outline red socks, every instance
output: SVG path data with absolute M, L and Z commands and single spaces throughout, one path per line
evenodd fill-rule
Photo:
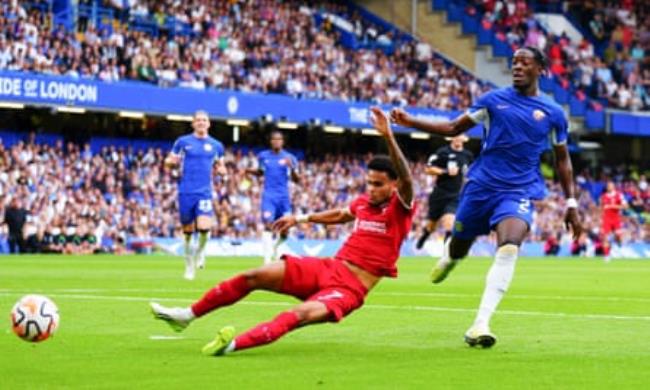
M 235 342 L 235 350 L 241 350 L 271 343 L 297 327 L 300 322 L 296 313 L 292 311 L 288 311 L 280 314 L 271 321 L 264 323 L 258 325 L 244 333 L 236 337 Z
M 251 290 L 244 275 L 239 275 L 223 282 L 206 292 L 202 298 L 191 306 L 192 311 L 196 317 L 200 317 L 217 308 L 230 305 L 245 297 Z

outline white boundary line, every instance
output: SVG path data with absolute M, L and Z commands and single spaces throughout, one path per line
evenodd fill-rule
M 561 318 L 613 320 L 650 321 L 650 316 L 634 316 L 615 314 L 570 313 L 554 312 L 526 311 L 508 310 L 501 310 L 497 312 L 502 315 L 519 316 L 528 316 Z M 48 296 L 62 298 L 84 300 L 132 301 L 139 302 L 159 301 L 174 302 L 186 302 L 191 299 L 185 298 L 170 298 L 134 296 L 115 296 L 53 293 Z M 476 309 L 458 308 L 453 308 L 433 306 L 427 306 L 370 304 L 363 305 L 367 309 L 388 310 L 417 311 L 473 313 Z M 244 301 L 237 304 L 243 305 L 288 307 L 295 304 L 284 302 L 255 301 Z M 22 293 L 16 292 L 11 293 L 5 292 L 0 292 L 0 296 L 8 296 L 19 295 Z

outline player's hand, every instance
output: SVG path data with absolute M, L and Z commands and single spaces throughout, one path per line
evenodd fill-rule
M 275 221 L 272 225 L 272 229 L 274 233 L 283 233 L 287 231 L 292 227 L 296 225 L 297 223 L 295 216 L 288 215 L 282 217 Z
M 379 107 L 371 107 L 371 111 L 372 113 L 371 118 L 371 122 L 375 128 L 382 136 L 387 137 L 392 135 L 392 131 L 388 117 Z
M 566 212 L 565 218 L 564 220 L 566 228 L 571 230 L 574 240 L 580 239 L 579 238 L 583 232 L 583 228 L 579 219 L 579 216 L 577 208 L 568 208 Z
M 402 109 L 400 108 L 395 108 L 390 112 L 391 121 L 396 124 L 400 126 L 407 127 L 412 127 L 411 124 L 412 124 L 410 115 Z

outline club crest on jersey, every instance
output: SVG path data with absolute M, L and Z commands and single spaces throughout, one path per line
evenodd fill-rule
M 538 109 L 537 109 L 533 111 L 533 118 L 538 121 L 541 121 L 546 116 L 544 112 Z
M 204 150 L 208 152 L 211 152 L 213 148 L 211 144 L 206 144 L 208 143 L 204 144 Z
M 279 161 L 279 165 L 283 166 L 287 165 L 287 160 L 285 159 L 280 159 Z

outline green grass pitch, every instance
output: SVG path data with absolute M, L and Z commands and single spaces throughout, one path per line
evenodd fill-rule
M 650 262 L 561 259 L 520 259 L 514 282 L 491 325 L 500 340 L 492 350 L 471 349 L 463 344 L 462 335 L 473 319 L 490 262 L 484 259 L 469 259 L 455 269 L 446 282 L 433 286 L 427 281 L 432 259 L 401 258 L 399 279 L 383 281 L 369 296 L 364 307 L 337 325 L 320 325 L 299 329 L 271 345 L 219 358 L 202 357 L 199 349 L 224 325 L 232 324 L 239 332 L 291 306 L 295 299 L 258 291 L 236 306 L 227 307 L 196 322 L 182 334 L 173 333 L 166 324 L 152 319 L 147 304 L 153 298 L 167 305 L 187 305 L 220 280 L 261 263 L 256 259 L 208 259 L 208 269 L 199 272 L 195 282 L 182 281 L 182 259 L 163 256 L 139 257 L 81 257 L 27 256 L 19 257 L 0 257 L 0 315 L 5 316 L 0 337 L 0 389 L 90 388 L 94 389 L 273 388 L 294 389 L 317 388 L 449 388 L 504 389 L 647 388 L 650 383 Z M 9 311 L 20 295 L 36 292 L 50 297 L 58 304 L 62 321 L 56 336 L 41 344 L 24 343 L 10 332 Z

